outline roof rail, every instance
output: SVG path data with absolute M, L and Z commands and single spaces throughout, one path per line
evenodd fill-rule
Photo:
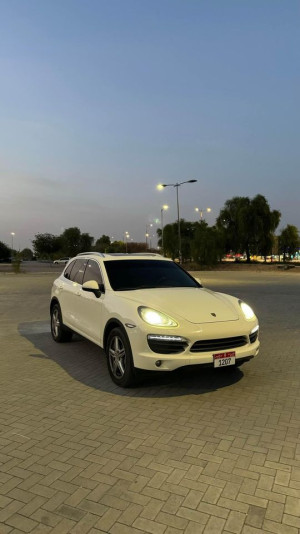
M 159 256 L 160 258 L 161 254 L 149 252 L 141 252 L 139 253 L 132 253 L 132 255 L 139 256 Z
M 105 254 L 100 252 L 81 252 L 83 253 L 79 253 L 75 256 L 90 255 L 94 255 L 102 257 L 105 257 Z
M 102 257 L 115 256 L 127 256 L 125 257 L 132 256 L 141 256 L 158 257 L 162 257 L 160 254 L 156 253 L 147 252 L 127 253 L 123 252 L 119 253 L 110 253 L 92 252 L 91 251 L 87 252 L 77 253 L 76 257 L 80 256 L 93 255 Z
M 156 253 L 141 252 L 137 253 L 106 253 L 105 256 L 131 256 L 147 256 L 154 257 L 158 256 L 161 257 L 161 255 Z

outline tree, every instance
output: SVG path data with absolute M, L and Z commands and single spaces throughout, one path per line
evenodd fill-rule
M 225 241 L 225 251 L 233 250 L 237 253 L 242 253 L 246 252 L 247 258 L 247 262 L 250 262 L 250 257 L 251 253 L 266 255 L 272 250 L 272 245 L 274 237 L 274 233 L 279 223 L 281 214 L 278 210 L 271 211 L 268 203 L 263 195 L 257 195 L 251 200 L 247 197 L 234 197 L 226 202 L 217 220 L 217 227 L 224 233 Z
M 204 220 L 200 222 L 196 223 L 194 238 L 191 246 L 193 259 L 203 265 L 214 265 L 222 258 L 224 251 L 224 244 L 223 233 L 214 226 L 210 228 Z
M 127 249 L 128 253 L 139 253 L 148 252 L 150 251 L 146 249 L 146 246 L 145 242 L 134 242 L 130 241 L 127 245 Z M 125 246 L 126 248 L 125 242 L 123 245 L 123 251 Z
M 64 254 L 69 257 L 76 256 L 80 251 L 80 241 L 81 233 L 79 228 L 77 227 L 71 227 L 66 229 L 65 229 L 63 233 L 61 235 L 62 249 Z
M 75 256 L 79 253 L 89 251 L 91 250 L 94 238 L 87 233 L 82 233 L 78 227 L 71 227 L 64 230 L 60 237 L 62 248 L 63 254 L 70 257 Z
M 165 225 L 163 230 L 164 234 L 164 252 L 165 256 L 170 257 L 174 260 L 177 256 L 178 252 L 178 227 L 177 222 L 175 223 Z M 157 234 L 159 238 L 158 240 L 158 244 L 161 248 L 162 244 L 161 233 L 161 229 L 157 229 Z
M 114 241 L 110 246 L 107 252 L 114 253 L 121 253 L 125 251 L 125 243 L 122 241 Z
M 215 227 L 209 227 L 205 221 L 197 222 L 191 222 L 181 219 L 180 223 L 181 233 L 181 248 L 183 260 L 192 259 L 199 262 L 204 265 L 210 265 L 215 263 L 223 257 L 224 249 L 224 245 L 223 232 Z M 164 226 L 164 249 L 165 255 L 173 258 L 177 258 L 178 246 L 178 222 Z M 158 238 L 158 245 L 162 247 L 162 234 L 161 229 L 157 229 Z
M 106 235 L 102 235 L 96 242 L 95 247 L 95 251 L 102 252 L 107 252 L 111 244 L 110 237 Z
M 9 260 L 11 256 L 11 249 L 4 243 L 0 241 L 0 260 Z
M 195 228 L 196 223 L 188 221 L 184 219 L 180 219 L 181 250 L 182 260 L 191 259 L 191 246 L 193 239 Z M 164 226 L 164 254 L 174 259 L 178 256 L 178 221 Z M 161 229 L 157 229 L 158 241 L 158 245 L 162 248 L 162 234 Z
M 225 240 L 225 248 L 226 252 L 233 250 L 237 253 L 246 251 L 248 261 L 250 262 L 250 248 L 251 232 L 247 223 L 250 215 L 250 199 L 247 197 L 234 197 L 231 199 L 226 201 L 224 207 L 220 212 L 219 216 L 217 219 L 217 228 L 223 233 Z
M 60 250 L 61 246 L 60 238 L 52 234 L 47 233 L 41 234 L 39 233 L 35 235 L 35 239 L 32 241 L 35 255 L 42 259 L 53 259 L 53 256 Z
M 80 237 L 80 244 L 79 246 L 80 252 L 86 252 L 91 251 L 94 240 L 94 238 L 87 233 L 82 233 Z
M 279 249 L 283 256 L 283 261 L 285 262 L 287 253 L 288 254 L 293 256 L 298 249 L 300 244 L 299 233 L 297 227 L 293 225 L 287 225 L 281 232 L 278 239 L 279 241 Z
M 250 211 L 248 224 L 252 226 L 251 246 L 252 252 L 265 257 L 272 252 L 272 248 L 274 240 L 274 233 L 280 221 L 281 214 L 278 210 L 271 211 L 267 201 L 263 195 L 257 195 L 250 201 Z
M 181 238 L 181 250 L 182 260 L 192 259 L 192 244 L 194 240 L 195 230 L 197 226 L 197 223 L 193 222 L 186 221 L 182 218 L 180 222 Z
M 28 261 L 32 260 L 33 256 L 33 253 L 31 249 L 27 248 L 26 248 L 21 251 L 20 255 L 23 260 L 27 260 Z

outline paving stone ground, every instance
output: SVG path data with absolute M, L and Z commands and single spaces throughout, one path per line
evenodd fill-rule
M 261 323 L 261 353 L 257 359 L 236 370 L 186 370 L 166 375 L 147 375 L 137 389 L 123 390 L 112 384 L 107 371 L 104 355 L 98 347 L 78 337 L 72 343 L 59 345 L 51 341 L 48 317 L 49 293 L 55 274 L 0 275 L 0 534 L 86 534 L 202 534 L 257 534 L 261 533 L 296 534 L 300 531 L 300 297 L 300 277 L 297 272 L 259 273 L 197 272 L 207 287 L 239 296 L 255 307 Z

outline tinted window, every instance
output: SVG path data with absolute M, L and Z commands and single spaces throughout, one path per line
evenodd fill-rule
M 71 271 L 70 280 L 79 284 L 82 284 L 84 273 L 86 267 L 87 261 L 86 259 L 79 259 L 75 261 L 75 264 Z
M 115 290 L 127 290 L 147 288 L 178 287 L 201 287 L 190 275 L 179 266 L 171 261 L 157 260 L 115 260 L 104 262 L 111 286 Z
M 84 276 L 83 283 L 91 280 L 95 280 L 98 284 L 102 284 L 103 283 L 101 274 L 99 266 L 97 262 L 93 260 L 89 260 L 85 271 Z
M 70 263 L 67 267 L 64 272 L 64 277 L 65 277 L 70 280 L 70 278 L 71 272 L 75 264 L 75 261 L 74 261 Z

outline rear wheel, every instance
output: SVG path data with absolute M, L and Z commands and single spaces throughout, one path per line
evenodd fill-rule
M 113 382 L 122 387 L 129 387 L 135 384 L 136 378 L 136 374 L 133 362 L 132 353 L 129 341 L 126 334 L 121 328 L 117 327 L 111 331 L 108 337 L 106 349 L 108 369 Z
M 72 336 L 73 332 L 63 324 L 61 310 L 59 304 L 55 303 L 51 309 L 51 333 L 54 341 L 59 342 L 66 342 L 71 341 Z

